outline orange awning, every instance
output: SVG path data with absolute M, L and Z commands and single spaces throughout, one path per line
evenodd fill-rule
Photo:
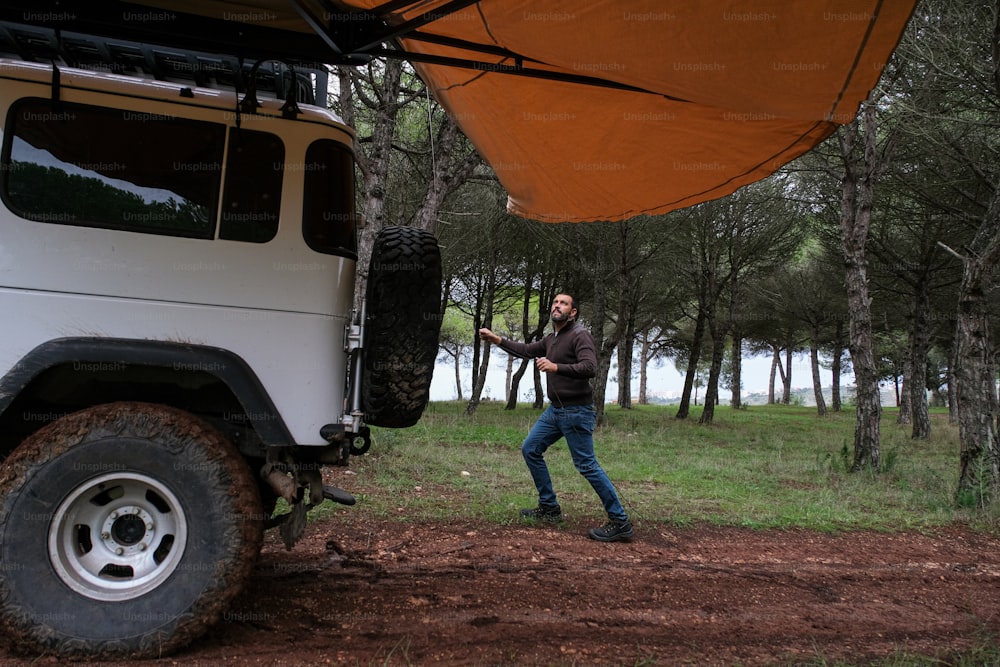
M 509 209 L 517 215 L 549 221 L 619 220 L 641 214 L 659 214 L 722 196 L 766 176 L 829 136 L 838 125 L 851 121 L 877 81 L 912 12 L 916 0 L 350 0 L 137 0 L 133 3 L 94 2 L 59 26 L 60 0 L 0 1 L 0 18 L 44 16 L 48 26 L 260 58 L 272 57 L 338 64 L 384 56 L 408 59 L 494 170 L 509 194 Z
M 547 221 L 619 220 L 641 214 L 659 214 L 722 196 L 766 176 L 826 138 L 839 124 L 850 122 L 877 81 L 914 7 L 912 0 L 705 1 L 609 0 L 583 2 L 578 0 L 497 0 L 480 2 L 421 27 L 419 33 L 497 47 L 516 55 L 487 56 L 459 43 L 420 37 L 399 39 L 403 50 L 424 56 L 442 56 L 515 66 L 520 55 L 523 68 L 586 77 L 629 87 L 622 89 L 481 70 L 414 61 L 418 72 L 495 171 L 508 193 L 511 213 Z M 397 24 L 423 13 L 441 11 L 448 1 L 416 3 L 413 10 L 392 13 L 388 22 Z M 353 6 L 371 9 L 380 4 L 377 0 L 346 0 Z

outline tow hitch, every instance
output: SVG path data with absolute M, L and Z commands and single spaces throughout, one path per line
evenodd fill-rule
M 356 501 L 353 495 L 346 491 L 337 487 L 323 484 L 319 470 L 315 468 L 300 468 L 297 464 L 274 461 L 269 461 L 261 470 L 261 475 L 278 497 L 283 498 L 290 507 L 290 511 L 270 518 L 265 523 L 265 529 L 278 527 L 287 550 L 291 550 L 303 535 L 309 511 L 326 500 L 349 506 L 354 505 Z

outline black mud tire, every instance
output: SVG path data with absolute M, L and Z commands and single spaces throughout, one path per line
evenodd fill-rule
M 438 351 L 438 340 L 441 324 L 441 258 L 436 238 L 428 232 L 410 227 L 386 227 L 378 236 L 373 247 L 366 292 L 365 358 L 362 397 L 366 424 L 403 429 L 417 423 L 429 400 L 431 380 Z
M 261 503 L 254 475 L 232 444 L 216 429 L 186 412 L 163 406 L 129 402 L 103 405 L 65 416 L 28 437 L 4 462 L 0 470 L 0 623 L 13 651 L 54 654 L 63 658 L 97 660 L 159 657 L 186 645 L 218 621 L 252 572 L 262 541 Z

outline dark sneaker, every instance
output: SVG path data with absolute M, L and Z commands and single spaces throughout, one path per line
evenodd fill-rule
M 521 509 L 520 516 L 524 519 L 536 521 L 543 521 L 551 523 L 559 523 L 563 521 L 560 506 L 556 505 L 552 506 L 541 505 L 532 509 Z
M 630 541 L 634 535 L 633 525 L 627 520 L 615 520 L 611 519 L 602 527 L 589 530 L 589 538 L 605 542 L 626 541 Z

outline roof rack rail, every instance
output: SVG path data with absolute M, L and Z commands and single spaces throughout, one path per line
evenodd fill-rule
M 70 67 L 157 80 L 192 83 L 196 86 L 246 92 L 255 61 L 241 61 L 237 56 L 199 52 L 69 32 L 0 21 L 0 55 L 31 62 L 53 63 Z M 326 93 L 329 81 L 329 70 L 322 64 L 287 63 L 275 60 L 262 62 L 256 69 L 254 87 L 258 94 L 285 100 L 291 97 L 298 103 L 326 106 Z M 285 93 L 294 89 L 294 96 Z M 291 87 L 293 67 L 295 78 Z

